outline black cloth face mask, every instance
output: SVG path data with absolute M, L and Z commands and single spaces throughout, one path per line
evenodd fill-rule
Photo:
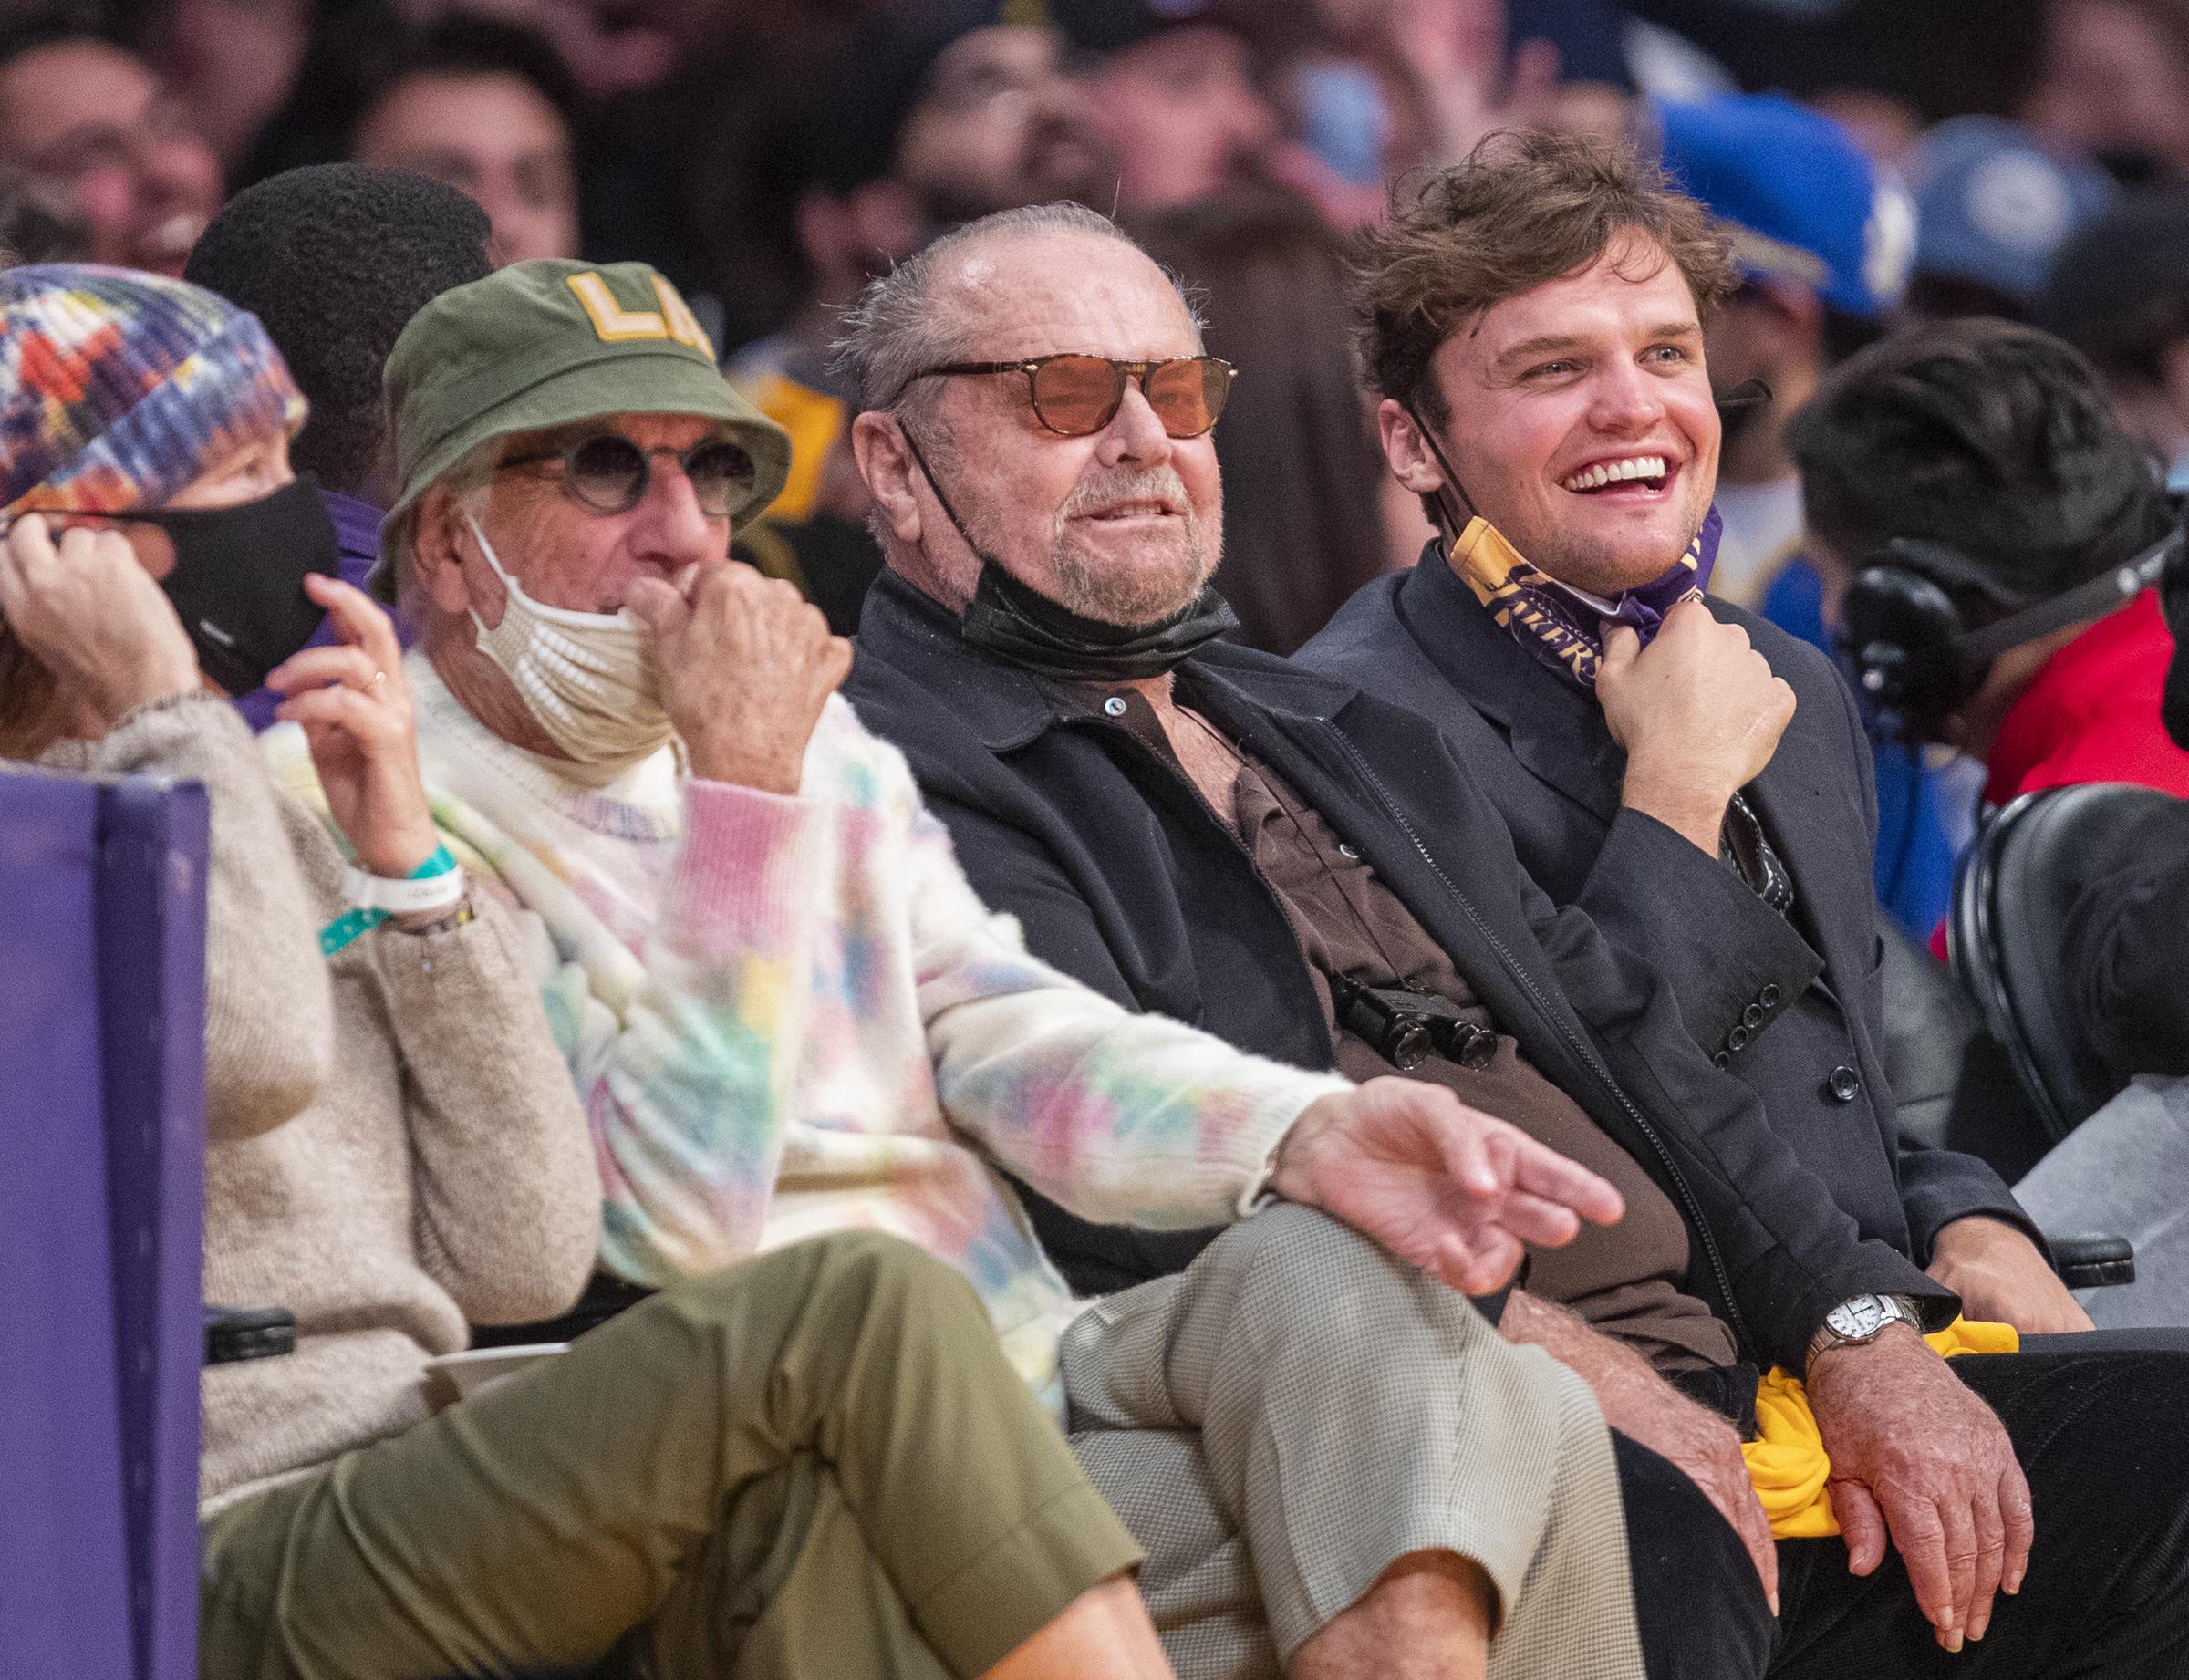
M 1006 570 L 971 537 L 908 430 L 906 440 L 942 508 L 981 566 L 974 596 L 960 617 L 963 638 L 1038 675 L 1066 681 L 1118 682 L 1163 675 L 1206 644 L 1239 627 L 1239 619 L 1211 585 L 1180 612 L 1147 627 L 1127 627 L 1086 617 L 1047 598 Z
M 310 573 L 338 577 L 338 539 L 313 477 L 306 473 L 262 499 L 217 509 L 132 509 L 113 518 L 158 525 L 169 535 L 176 564 L 161 583 L 197 652 L 202 672 L 233 697 L 258 690 L 273 669 L 308 643 L 325 620 L 325 611 L 304 593 L 304 578 Z

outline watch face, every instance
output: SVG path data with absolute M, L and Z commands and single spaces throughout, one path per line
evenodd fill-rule
M 1855 1298 L 1833 1309 L 1827 1316 L 1826 1325 L 1837 1334 L 1851 1340 L 1864 1341 L 1873 1338 L 1884 1326 L 1891 1315 L 1885 1302 L 1874 1294 Z

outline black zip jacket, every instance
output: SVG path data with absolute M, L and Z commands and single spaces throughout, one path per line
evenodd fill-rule
M 1521 872 L 1505 826 L 1464 765 L 1460 748 L 1415 714 L 1275 657 L 1217 644 L 1177 668 L 1177 696 L 1286 780 L 1397 894 L 1530 1060 L 1646 1167 L 1687 1218 L 1694 1252 L 1688 1287 L 1731 1324 L 1746 1358 L 1800 1371 L 1807 1344 L 1831 1306 L 1864 1291 L 1914 1296 L 1932 1329 L 1951 1320 L 1959 1303 L 1887 1243 L 1864 1238 L 1822 1184 L 1768 1125 L 1751 1092 L 1713 1064 L 1686 1032 L 1674 989 L 1642 961 L 1613 950 L 1580 910 L 1559 910 Z M 1332 1066 L 1333 1050 L 1307 965 L 1283 912 L 1241 846 L 1175 767 L 1067 692 L 962 642 L 953 617 L 887 572 L 866 597 L 848 694 L 866 727 L 904 750 L 929 804 L 950 830 L 965 873 L 990 905 L 1017 916 L 1033 953 L 1127 1007 L 1162 1012 L 1261 1054 L 1317 1070 Z M 1110 1290 L 1186 1264 L 1195 1244 L 1085 1225 L 1053 1208 L 1035 1207 L 1036 1228 L 1076 1289 Z

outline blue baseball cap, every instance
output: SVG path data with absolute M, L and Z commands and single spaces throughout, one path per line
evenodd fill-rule
M 1862 317 L 1880 316 L 1899 301 L 1909 277 L 1916 234 L 1915 207 L 1896 174 L 1869 159 L 1840 124 L 1780 95 L 1727 94 L 1695 103 L 1655 101 L 1664 164 L 1676 184 L 1703 203 L 1732 243 L 1736 258 L 1750 275 L 1793 281 L 1810 288 L 1832 308 Z
M 2053 254 L 2071 233 L 2109 207 L 2117 194 L 2111 178 L 2099 167 L 2053 153 L 2030 130 L 1992 116 L 1963 116 L 1942 122 L 1924 135 L 1908 157 L 1907 171 L 1918 211 L 1915 271 L 1978 283 L 2026 306 L 2036 304 Z

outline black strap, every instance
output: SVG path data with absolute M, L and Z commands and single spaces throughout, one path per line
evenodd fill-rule
M 2178 526 L 2148 548 L 2083 585 L 1959 638 L 1954 644 L 1955 654 L 1972 664 L 1984 664 L 2010 649 L 2079 622 L 2110 614 L 2159 581 L 2170 559 L 2184 539 Z

